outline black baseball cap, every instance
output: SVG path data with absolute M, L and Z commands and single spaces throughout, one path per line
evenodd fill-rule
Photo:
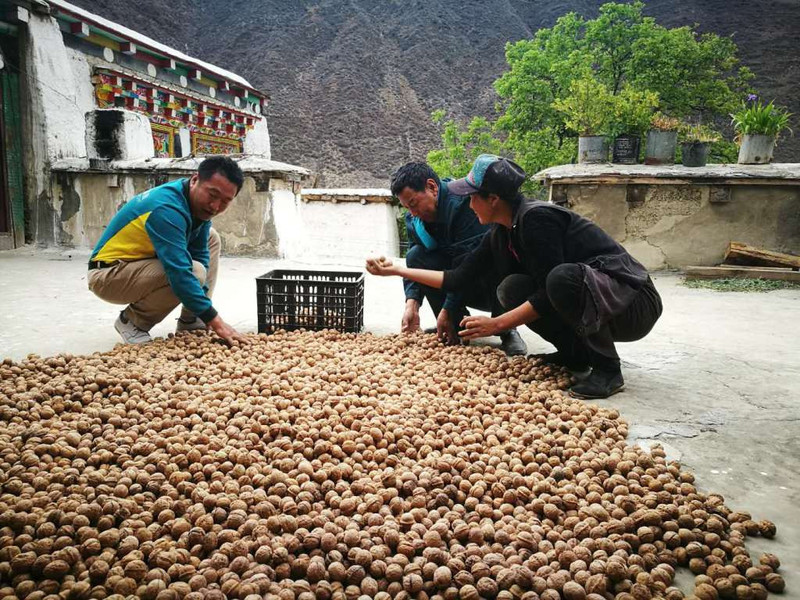
M 475 161 L 470 171 L 466 177 L 448 183 L 448 190 L 456 194 L 465 195 L 476 193 L 494 193 L 500 196 L 515 194 L 526 178 L 524 170 L 516 163 L 508 159 L 499 156 L 488 154 L 481 154 Z

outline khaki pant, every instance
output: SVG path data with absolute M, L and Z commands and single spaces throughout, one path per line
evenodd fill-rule
M 110 267 L 91 270 L 88 277 L 88 287 L 97 297 L 114 304 L 129 304 L 124 311 L 125 317 L 142 330 L 148 331 L 156 324 L 162 321 L 181 302 L 171 289 L 162 265 L 158 258 L 129 261 L 120 261 Z M 220 252 L 220 236 L 212 227 L 209 234 L 209 265 L 208 272 L 198 261 L 193 261 L 193 271 L 198 280 L 208 288 L 208 297 L 212 295 L 216 282 Z M 189 321 L 195 316 L 184 307 L 180 317 Z

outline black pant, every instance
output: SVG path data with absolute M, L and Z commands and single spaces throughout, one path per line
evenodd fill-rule
M 586 364 L 598 369 L 613 371 L 619 369 L 619 359 L 614 342 L 627 342 L 639 340 L 649 333 L 662 313 L 661 299 L 651 279 L 637 292 L 632 302 L 619 314 L 606 320 L 601 320 L 599 330 L 589 335 L 584 334 L 582 319 L 590 293 L 586 288 L 583 269 L 591 268 L 584 265 L 563 264 L 552 270 L 546 281 L 547 295 L 556 312 L 542 317 L 526 325 L 556 347 L 557 351 L 574 364 Z M 535 292 L 536 286 L 530 275 L 514 274 L 503 279 L 497 290 L 498 299 L 505 310 L 510 310 L 523 304 Z
M 489 278 L 481 278 L 468 290 L 459 293 L 463 304 L 451 316 L 456 326 L 466 313 L 467 308 L 490 312 L 495 316 L 502 312 L 496 296 L 495 289 Z M 441 251 L 429 251 L 422 246 L 416 245 L 410 249 L 406 257 L 406 267 L 442 271 L 452 268 L 452 259 Z M 434 315 L 438 317 L 444 303 L 447 293 L 441 290 L 404 280 L 406 291 L 406 297 L 415 297 L 414 293 L 408 294 L 414 285 L 422 291 L 423 298 L 416 298 L 421 304 L 423 299 L 427 299 Z

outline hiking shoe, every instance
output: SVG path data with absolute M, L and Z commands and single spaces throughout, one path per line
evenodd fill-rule
M 180 316 L 177 321 L 176 329 L 176 333 L 184 331 L 206 330 L 207 326 L 205 322 L 198 318 L 197 317 L 187 320 Z
M 598 369 L 593 369 L 590 375 L 570 388 L 570 396 L 582 399 L 604 399 L 623 390 L 624 388 L 624 381 L 620 370 L 611 372 Z
M 148 331 L 143 330 L 139 328 L 125 317 L 123 312 L 121 312 L 114 324 L 115 329 L 120 335 L 126 344 L 141 344 L 151 342 L 152 339 Z
M 515 328 L 500 334 L 501 342 L 500 348 L 508 357 L 525 355 L 528 347 Z

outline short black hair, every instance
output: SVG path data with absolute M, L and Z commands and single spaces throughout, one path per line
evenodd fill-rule
M 409 162 L 398 169 L 392 174 L 390 186 L 391 192 L 395 197 L 407 187 L 415 191 L 424 191 L 427 179 L 432 179 L 440 186 L 440 179 L 434 170 L 426 162 Z
M 236 162 L 227 156 L 213 156 L 205 159 L 200 163 L 197 173 L 200 181 L 205 181 L 211 178 L 214 174 L 219 173 L 231 182 L 237 186 L 237 193 L 241 190 L 244 180 L 244 176 L 242 170 Z

